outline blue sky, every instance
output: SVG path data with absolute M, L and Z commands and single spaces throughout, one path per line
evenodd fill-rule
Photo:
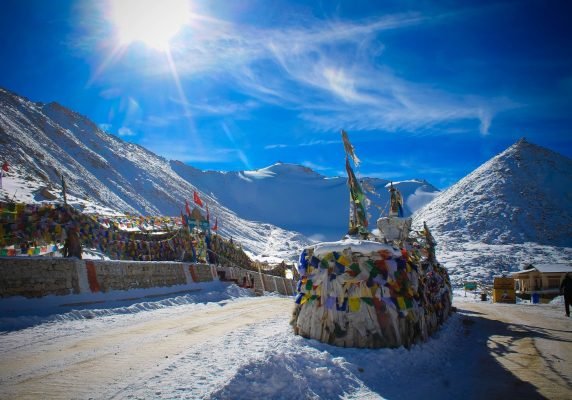
M 0 11 L 0 86 L 39 102 L 58 102 L 86 116 L 108 132 L 145 147 L 166 158 L 180 160 L 201 169 L 220 170 L 258 169 L 279 161 L 306 165 L 327 176 L 345 176 L 340 129 L 346 129 L 362 162 L 358 174 L 395 180 L 422 178 L 444 189 L 522 137 L 572 158 L 572 10 L 570 1 L 339 1 L 193 0 L 186 2 L 183 21 L 157 20 L 162 10 L 150 11 L 158 2 L 127 7 L 119 20 L 115 2 L 3 0 Z M 138 37 L 169 26 L 177 32 L 159 46 Z M 143 20 L 143 31 L 132 31 Z

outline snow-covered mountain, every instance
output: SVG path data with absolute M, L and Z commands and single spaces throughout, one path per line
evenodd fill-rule
M 572 160 L 557 153 L 521 139 L 502 153 L 492 158 L 456 184 L 445 191 L 414 215 L 414 226 L 419 227 L 425 220 L 440 244 L 438 254 L 457 280 L 474 278 L 487 280 L 502 270 L 515 270 L 528 263 L 549 262 L 570 262 L 572 258 Z
M 300 165 L 279 163 L 254 171 L 224 172 L 202 171 L 177 161 L 169 161 L 137 145 L 126 142 L 101 130 L 86 118 L 56 103 L 36 103 L 0 88 L 0 150 L 11 169 L 4 178 L 0 198 L 28 202 L 61 201 L 61 174 L 65 178 L 70 203 L 87 212 L 177 216 L 195 190 L 208 203 L 212 216 L 217 216 L 221 234 L 239 241 L 253 254 L 293 260 L 311 240 L 337 240 L 346 233 L 349 213 L 348 191 L 345 177 L 328 178 Z M 406 216 L 414 213 L 414 228 L 426 220 L 439 242 L 438 254 L 456 283 L 471 278 L 488 280 L 501 270 L 514 270 L 529 262 L 570 262 L 572 255 L 572 161 L 564 156 L 521 140 L 442 193 L 424 180 L 394 182 L 404 196 Z M 388 212 L 388 180 L 361 178 L 361 182 L 370 201 L 370 229 L 375 228 L 375 220 Z
M 280 163 L 255 171 L 226 172 L 202 171 L 177 161 L 169 161 L 137 145 L 126 142 L 101 130 L 90 120 L 56 103 L 43 104 L 34 102 L 0 88 L 0 151 L 11 167 L 4 181 L 4 189 L 0 191 L 0 198 L 31 202 L 61 201 L 61 175 L 65 180 L 70 202 L 87 212 L 140 214 L 145 215 L 179 215 L 187 199 L 192 199 L 194 190 L 207 202 L 212 216 L 217 216 L 221 234 L 239 241 L 254 254 L 294 259 L 302 247 L 310 243 L 308 237 L 320 240 L 337 240 L 346 234 L 349 214 L 349 196 L 345 177 L 328 178 L 302 166 Z M 405 212 L 408 216 L 440 192 L 422 179 L 395 183 L 406 199 Z M 370 189 L 371 211 L 370 221 L 373 229 L 380 212 L 388 207 L 387 180 L 363 178 L 363 186 Z
M 170 165 L 178 174 L 218 200 L 218 202 L 230 208 L 242 217 L 251 220 L 268 222 L 286 229 L 296 231 L 317 240 L 337 240 L 347 232 L 349 215 L 349 194 L 346 177 L 325 177 L 306 167 L 293 164 L 278 163 L 263 169 L 252 171 L 226 172 L 202 171 L 174 160 Z M 434 198 L 440 191 L 424 180 L 412 180 L 393 183 L 404 195 L 404 214 L 410 216 L 414 211 Z M 381 214 L 386 215 L 388 211 L 389 195 L 387 187 L 391 181 L 371 178 L 362 178 L 362 185 L 370 202 L 369 228 L 375 228 L 377 219 Z
M 219 232 L 226 237 L 232 237 L 254 254 L 265 254 L 286 259 L 295 258 L 300 249 L 311 242 L 297 232 L 288 231 L 268 223 L 257 223 L 240 218 L 235 212 L 221 205 L 213 198 L 179 175 L 172 169 L 169 161 L 137 145 L 129 143 L 104 132 L 88 119 L 56 103 L 45 104 L 33 102 L 0 88 L 0 152 L 10 166 L 0 194 L 0 199 L 32 202 L 61 201 L 61 175 L 65 178 L 70 204 L 88 211 L 177 216 L 184 207 L 186 199 L 192 199 L 195 190 L 208 205 L 212 216 L 218 216 Z

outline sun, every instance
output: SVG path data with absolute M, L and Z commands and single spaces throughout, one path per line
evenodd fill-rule
M 189 0 L 110 0 L 110 17 L 115 27 L 120 44 L 125 46 L 138 41 L 158 50 L 165 50 L 169 48 L 170 41 L 179 31 L 189 18 Z

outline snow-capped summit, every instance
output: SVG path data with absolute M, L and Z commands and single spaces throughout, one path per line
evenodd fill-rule
M 503 152 L 490 160 L 447 190 L 417 214 L 416 219 L 425 221 L 439 234 L 447 237 L 473 241 L 477 240 L 488 244 L 499 244 L 533 242 L 552 245 L 572 246 L 572 160 L 564 156 L 521 139 Z
M 555 152 L 521 139 L 513 145 L 488 161 L 457 183 L 442 193 L 414 215 L 414 227 L 420 227 L 425 220 L 440 243 L 442 256 L 460 266 L 485 267 L 513 270 L 525 263 L 546 261 L 561 262 L 571 258 L 572 236 L 572 160 Z

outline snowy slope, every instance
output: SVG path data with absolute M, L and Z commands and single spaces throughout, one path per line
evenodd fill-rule
M 4 178 L 4 188 L 0 190 L 0 199 L 33 202 L 49 201 L 40 191 L 56 196 L 53 200 L 61 202 L 61 174 L 65 178 L 70 203 L 86 212 L 121 213 L 176 216 L 184 209 L 185 199 L 192 200 L 195 189 L 208 205 L 212 216 L 218 216 L 219 232 L 226 237 L 232 237 L 254 254 L 271 254 L 278 258 L 293 259 L 309 241 L 301 235 L 269 224 L 252 222 L 242 219 L 229 209 L 221 206 L 210 196 L 176 173 L 168 161 L 137 145 L 125 142 L 102 131 L 88 119 L 55 103 L 45 104 L 32 102 L 0 88 L 0 152 L 10 164 L 10 170 Z
M 416 213 L 414 217 L 414 226 L 419 227 L 425 220 L 440 243 L 439 255 L 456 278 L 473 278 L 489 280 L 493 274 L 503 270 L 516 270 L 525 264 L 537 262 L 569 262 L 572 258 L 572 160 L 559 154 L 522 139 L 478 168 Z

